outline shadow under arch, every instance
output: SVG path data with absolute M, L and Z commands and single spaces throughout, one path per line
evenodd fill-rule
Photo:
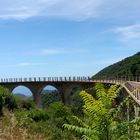
M 43 108 L 47 107 L 51 104 L 58 101 L 62 101 L 62 94 L 57 86 L 56 86 L 52 84 L 49 84 L 45 86 L 42 88 L 41 94 L 42 106 Z
M 27 97 L 33 97 L 33 94 L 30 88 L 26 86 L 22 85 L 19 85 L 17 86 L 12 89 L 12 93 L 15 95 L 20 96 L 21 95 Z

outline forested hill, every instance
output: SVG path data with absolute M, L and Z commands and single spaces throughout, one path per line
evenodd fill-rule
M 93 76 L 93 78 L 102 77 L 106 77 L 110 78 L 111 76 L 111 78 L 115 77 L 119 76 L 117 77 L 124 76 L 137 76 L 139 75 L 140 77 L 140 52 L 138 52 L 138 53 L 130 57 L 123 59 L 123 60 L 116 63 L 105 68 L 97 73 L 97 74 Z

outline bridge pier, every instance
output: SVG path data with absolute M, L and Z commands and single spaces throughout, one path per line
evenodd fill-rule
M 69 84 L 65 84 L 61 86 L 60 89 L 60 93 L 62 93 L 62 100 L 65 105 L 70 105 L 71 103 L 71 94 L 73 87 Z
M 33 85 L 28 88 L 32 91 L 30 92 L 32 92 L 34 101 L 37 108 L 42 108 L 42 103 L 41 94 L 43 87 L 44 86 L 40 86 L 36 85 L 36 86 Z
M 37 108 L 42 108 L 42 107 L 41 94 L 39 93 L 33 93 L 34 102 L 35 102 Z

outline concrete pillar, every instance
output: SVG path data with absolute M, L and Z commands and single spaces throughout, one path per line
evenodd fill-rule
M 71 103 L 71 94 L 73 87 L 69 84 L 65 84 L 61 86 L 60 89 L 60 93 L 62 93 L 62 100 L 65 105 L 70 105 Z
M 33 93 L 33 97 L 37 108 L 42 108 L 42 107 L 41 94 L 39 93 Z
M 28 88 L 32 91 L 33 97 L 34 100 L 37 108 L 42 108 L 42 105 L 41 94 L 43 87 L 41 86 L 32 86 Z

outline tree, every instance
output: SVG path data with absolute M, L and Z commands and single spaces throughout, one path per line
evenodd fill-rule
M 16 102 L 14 97 L 11 91 L 8 89 L 2 86 L 0 86 L 0 115 L 3 115 L 3 107 L 5 107 L 9 109 L 9 110 L 13 110 L 16 106 Z
M 119 106 L 115 101 L 116 97 L 118 96 L 121 89 L 122 88 L 118 85 L 113 85 L 107 90 L 105 89 L 103 85 L 98 83 L 94 88 L 96 92 L 96 97 L 94 97 L 90 94 L 84 91 L 81 91 L 80 95 L 81 95 L 84 102 L 83 110 L 84 114 L 84 119 L 82 120 L 75 116 L 73 118 L 80 124 L 76 125 L 64 124 L 64 128 L 66 128 L 69 130 L 74 131 L 79 133 L 84 140 L 125 140 L 130 138 L 129 134 L 128 133 L 130 125 L 132 128 L 132 126 L 136 128 L 136 122 L 139 120 L 125 121 L 121 121 L 120 115 L 120 111 L 123 104 L 122 102 Z

